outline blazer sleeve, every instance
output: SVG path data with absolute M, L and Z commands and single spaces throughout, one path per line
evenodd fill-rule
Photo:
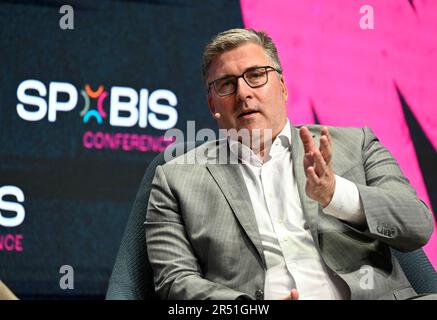
M 390 153 L 379 141 L 369 127 L 363 127 L 364 137 L 362 151 L 363 164 L 366 178 L 366 185 L 356 184 L 359 192 L 368 228 L 365 232 L 372 237 L 377 239 L 400 251 L 413 251 L 425 245 L 431 236 L 434 225 L 432 215 L 429 209 L 417 196 L 406 177 L 402 173 L 398 163 Z
M 162 167 L 157 166 L 150 195 L 145 225 L 146 241 L 149 260 L 153 270 L 155 289 L 158 295 L 163 299 L 208 299 L 219 300 L 254 299 L 248 295 L 219 284 L 208 280 L 203 277 L 201 268 L 190 244 L 179 208 L 178 203 L 171 190 Z

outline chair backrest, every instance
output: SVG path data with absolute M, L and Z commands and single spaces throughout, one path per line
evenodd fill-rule
M 109 282 L 106 299 L 111 300 L 157 300 L 159 298 L 154 289 L 153 276 L 152 270 L 148 259 L 146 245 L 144 224 L 146 217 L 147 207 L 151 189 L 151 184 L 155 174 L 156 167 L 166 162 L 163 152 L 156 156 L 148 166 L 141 182 L 125 229 L 112 273 Z M 174 147 L 173 158 L 190 150 L 201 143 L 188 142 Z
M 146 215 L 148 200 L 150 195 L 151 185 L 155 172 L 156 167 L 161 164 L 165 163 L 164 153 L 161 153 L 150 163 L 141 182 L 122 240 L 110 280 L 106 296 L 106 299 L 127 300 L 157 300 L 159 298 L 154 289 L 152 270 L 148 260 L 145 237 L 144 221 L 146 220 Z M 437 293 L 437 274 L 422 249 L 419 249 L 415 251 L 406 253 L 392 250 L 393 254 L 398 260 L 402 268 L 413 287 L 418 294 L 427 293 Z M 182 148 L 175 148 L 179 150 L 188 150 L 196 146 L 192 143 L 188 143 Z
M 437 273 L 424 252 L 421 248 L 411 252 L 402 252 L 392 249 L 392 253 L 397 259 L 400 264 L 402 269 L 407 277 L 412 286 L 418 294 L 433 293 L 437 293 Z

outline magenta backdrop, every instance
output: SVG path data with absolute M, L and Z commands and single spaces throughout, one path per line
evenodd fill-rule
M 324 0 L 288 1 L 240 0 L 245 27 L 266 30 L 277 44 L 289 92 L 288 115 L 293 124 L 314 123 L 316 114 L 321 124 L 344 126 L 370 126 L 383 143 L 393 154 L 420 197 L 431 207 L 430 201 L 396 87 L 402 94 L 430 143 L 437 151 L 437 1 L 368 0 L 364 1 Z M 360 13 L 360 7 L 367 4 L 373 7 L 374 29 L 364 30 L 360 28 L 360 19 L 366 13 Z M 432 237 L 424 249 L 437 270 L 437 239 L 435 231 Z

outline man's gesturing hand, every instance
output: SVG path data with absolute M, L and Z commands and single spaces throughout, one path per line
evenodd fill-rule
M 335 189 L 335 177 L 332 168 L 332 146 L 331 137 L 327 127 L 322 128 L 320 140 L 320 149 L 317 148 L 310 132 L 307 127 L 302 126 L 299 131 L 300 137 L 303 143 L 305 153 L 303 162 L 304 166 L 304 170 L 307 178 L 306 189 L 306 194 L 312 199 L 319 202 L 325 208 L 330 202 L 333 196 Z
M 290 294 L 282 298 L 281 300 L 299 300 L 299 295 L 297 289 L 293 288 L 292 290 L 291 288 Z

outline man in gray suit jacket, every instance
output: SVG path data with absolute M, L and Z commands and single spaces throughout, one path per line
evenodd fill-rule
M 153 271 L 156 292 L 164 299 L 403 299 L 416 295 L 391 251 L 390 247 L 403 251 L 415 250 L 426 244 L 433 230 L 432 215 L 404 177 L 396 161 L 381 144 L 369 128 L 347 128 L 312 126 L 293 127 L 286 117 L 286 103 L 288 95 L 275 45 L 265 33 L 243 29 L 233 29 L 218 34 L 205 48 L 203 55 L 203 72 L 210 111 L 221 129 L 249 132 L 249 144 L 235 136 L 208 142 L 183 155 L 157 167 L 152 185 L 145 225 L 148 254 Z M 259 142 L 255 149 L 253 141 Z

